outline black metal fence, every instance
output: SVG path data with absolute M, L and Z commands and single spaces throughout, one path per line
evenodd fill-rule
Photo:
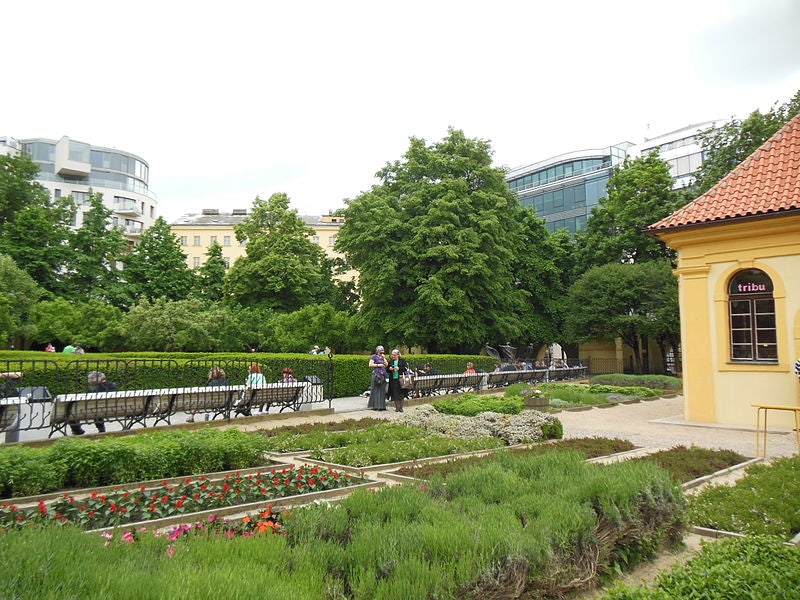
M 53 428 L 54 400 L 59 396 L 90 392 L 92 385 L 90 378 L 94 381 L 99 373 L 120 391 L 161 390 L 183 388 L 200 388 L 208 385 L 214 368 L 218 376 L 220 369 L 229 386 L 244 386 L 252 371 L 261 372 L 266 383 L 299 382 L 304 384 L 303 404 L 326 403 L 329 409 L 333 398 L 333 361 L 314 359 L 266 359 L 214 358 L 179 361 L 168 359 L 83 359 L 66 362 L 44 359 L 0 361 L 0 432 L 6 432 L 6 441 L 17 441 L 20 431 Z M 146 425 L 146 415 L 139 421 Z M 152 415 L 157 421 L 159 415 Z

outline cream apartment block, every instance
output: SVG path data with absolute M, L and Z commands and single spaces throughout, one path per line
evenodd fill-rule
M 183 215 L 171 224 L 171 230 L 178 239 L 182 250 L 187 256 L 188 267 L 194 268 L 202 266 L 206 262 L 208 248 L 216 241 L 222 248 L 222 255 L 227 267 L 232 266 L 236 259 L 245 253 L 245 245 L 238 242 L 235 237 L 234 226 L 242 221 L 248 214 L 247 209 L 234 209 L 228 213 L 215 209 L 203 209 L 201 213 Z M 320 217 L 301 217 L 314 232 L 311 237 L 312 241 L 320 246 L 330 258 L 342 257 L 333 250 L 339 229 L 344 221 L 344 217 L 327 215 Z

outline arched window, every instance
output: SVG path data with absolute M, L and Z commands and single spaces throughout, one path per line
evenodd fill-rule
M 761 362 L 776 363 L 778 359 L 775 311 L 772 281 L 766 273 L 757 269 L 748 269 L 735 273 L 728 287 L 730 323 L 731 360 L 735 362 Z

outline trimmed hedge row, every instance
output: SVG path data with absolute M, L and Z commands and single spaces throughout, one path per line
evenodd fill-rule
M 7 446 L 0 447 L 0 497 L 7 498 L 41 494 L 74 487 L 93 487 L 262 466 L 264 437 L 242 432 L 234 428 L 225 430 L 209 427 L 198 430 L 164 430 L 117 438 L 89 439 L 77 437 L 62 438 L 47 447 Z

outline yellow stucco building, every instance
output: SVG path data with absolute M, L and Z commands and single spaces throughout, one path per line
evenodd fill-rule
M 684 390 L 684 417 L 690 421 L 753 426 L 756 422 L 754 403 L 800 406 L 800 385 L 794 373 L 794 361 L 800 357 L 800 118 L 799 114 L 709 191 L 648 229 L 677 251 Z M 786 413 L 770 415 L 770 424 L 793 428 L 793 417 Z
M 230 212 L 223 212 L 218 209 L 203 209 L 201 213 L 183 215 L 170 225 L 173 234 L 178 237 L 181 248 L 186 255 L 188 267 L 194 268 L 202 266 L 206 262 L 208 248 L 215 241 L 222 246 L 222 255 L 228 267 L 232 266 L 236 259 L 245 253 L 245 246 L 236 240 L 234 226 L 242 221 L 248 214 L 247 209 L 234 209 Z M 317 218 L 302 217 L 308 227 L 314 230 L 311 240 L 320 246 L 330 258 L 341 257 L 333 248 L 338 232 L 344 221 L 344 217 L 329 215 Z

